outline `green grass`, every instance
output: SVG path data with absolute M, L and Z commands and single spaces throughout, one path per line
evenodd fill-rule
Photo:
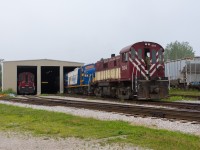
M 101 121 L 89 118 L 83 118 L 62 113 L 58 113 L 45 111 L 41 110 L 36 110 L 0 104 L 0 131 L 28 132 L 34 135 L 44 136 L 63 137 L 74 137 L 88 139 L 97 139 L 108 138 L 106 142 L 111 143 L 115 142 L 120 143 L 127 143 L 149 148 L 162 150 L 167 149 L 171 150 L 172 149 L 181 150 L 200 149 L 200 137 L 191 135 L 184 134 L 177 132 L 172 132 L 164 130 L 151 129 L 149 128 L 138 126 L 133 126 L 128 123 L 120 121 Z M 114 138 L 110 138 L 108 137 L 116 137 Z
M 171 96 L 168 98 L 162 99 L 162 101 L 166 101 L 173 102 L 185 100 L 184 101 L 186 100 L 187 101 L 197 100 L 195 98 L 191 98 L 182 96 Z
M 3 91 L 2 90 L 1 88 L 0 92 L 0 96 L 1 94 L 0 99 L 8 99 L 6 100 L 11 99 L 16 96 L 16 92 L 15 92 L 11 89 L 10 89 Z
M 187 89 L 177 89 L 171 88 L 169 91 L 169 95 L 172 95 L 168 98 L 162 100 L 167 101 L 175 101 L 188 100 L 188 101 L 192 100 L 196 100 L 197 99 L 193 97 L 189 97 L 192 95 L 193 96 L 200 96 L 200 92 L 199 90 L 189 89 L 185 90 Z
M 12 90 L 14 89 L 9 88 L 8 90 L 2 91 L 2 89 L 0 90 L 0 94 L 15 94 L 17 93 Z
M 189 89 L 185 90 L 187 89 L 183 90 L 185 89 L 174 89 L 172 87 L 169 91 L 169 94 L 177 94 L 185 96 L 183 95 L 187 96 L 188 95 L 200 96 L 200 91 L 199 90 Z

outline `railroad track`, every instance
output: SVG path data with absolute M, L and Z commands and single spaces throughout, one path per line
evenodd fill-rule
M 147 105 L 159 106 L 166 107 L 170 107 L 182 109 L 199 110 L 200 112 L 200 103 L 189 103 L 183 102 L 185 103 L 181 102 L 170 102 L 154 100 L 124 100 L 123 102 L 119 100 L 119 99 L 108 98 L 104 99 L 106 98 L 102 99 L 102 101 L 116 102 L 121 103 L 123 104 L 124 102 L 130 104 Z M 85 96 L 81 96 L 75 95 L 77 99 L 78 98 L 91 98 L 91 97 Z M 96 99 L 96 97 L 92 97 L 94 99 Z M 73 99 L 73 97 L 70 98 Z
M 172 102 L 156 101 L 134 101 L 133 103 L 145 105 L 149 105 L 160 106 L 170 107 L 174 108 L 183 109 L 196 110 L 200 111 L 200 103 L 188 103 L 176 102 Z
M 89 109 L 109 112 L 122 113 L 131 116 L 153 117 L 161 118 L 165 118 L 174 120 L 189 121 L 195 123 L 200 124 L 200 111 L 196 110 L 186 109 L 164 108 L 158 108 L 145 106 L 141 106 L 128 104 L 121 104 L 101 102 L 102 103 L 96 102 L 71 100 L 67 100 L 51 98 L 31 97 L 27 97 L 27 99 L 13 99 L 8 101 L 10 101 L 22 103 L 33 104 L 37 105 L 54 106 L 59 106 L 72 107 Z

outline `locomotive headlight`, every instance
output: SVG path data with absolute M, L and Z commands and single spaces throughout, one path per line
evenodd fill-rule
M 150 43 L 148 43 L 148 46 L 150 46 Z
M 147 43 L 145 43 L 145 46 L 147 46 Z

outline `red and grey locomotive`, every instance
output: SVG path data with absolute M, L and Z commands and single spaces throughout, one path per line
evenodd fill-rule
M 21 94 L 34 94 L 35 92 L 35 86 L 34 79 L 35 81 L 34 77 L 35 78 L 33 73 L 29 72 L 23 72 L 19 74 L 18 77 L 18 93 Z
M 156 43 L 150 42 L 140 42 L 133 44 L 124 48 L 120 51 L 120 55 L 116 56 L 112 53 L 111 58 L 106 59 L 102 59 L 95 64 L 96 71 L 95 74 L 95 79 L 92 85 L 94 92 L 95 96 L 106 96 L 117 97 L 121 99 L 129 99 L 135 97 L 138 99 L 157 99 L 164 98 L 168 96 L 168 80 L 165 76 L 164 61 L 164 55 L 163 57 L 164 50 L 162 46 Z

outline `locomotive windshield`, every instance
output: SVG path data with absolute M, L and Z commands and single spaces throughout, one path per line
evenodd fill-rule
M 30 77 L 30 81 L 34 82 L 32 81 L 34 81 L 34 76 L 32 74 Z
M 142 49 L 139 49 L 138 52 L 138 59 L 142 59 Z
M 146 68 L 149 69 L 150 67 L 150 49 L 144 49 L 145 51 L 145 58 Z
M 156 50 L 152 50 L 152 64 L 155 64 L 156 62 Z
M 19 81 L 22 81 L 23 79 L 23 75 L 21 73 L 19 76 Z
M 128 53 L 123 53 L 122 56 L 122 60 L 123 62 L 127 62 L 128 60 Z
M 133 48 L 131 48 L 131 58 L 134 59 L 135 57 L 135 49 Z
M 158 57 L 159 55 L 158 60 L 159 58 L 159 63 L 163 63 L 163 50 L 161 48 L 158 52 Z
M 28 80 L 28 74 L 26 74 L 25 77 L 25 81 L 27 84 Z
M 94 68 L 94 64 L 89 65 L 85 66 L 85 69 L 88 70 Z

